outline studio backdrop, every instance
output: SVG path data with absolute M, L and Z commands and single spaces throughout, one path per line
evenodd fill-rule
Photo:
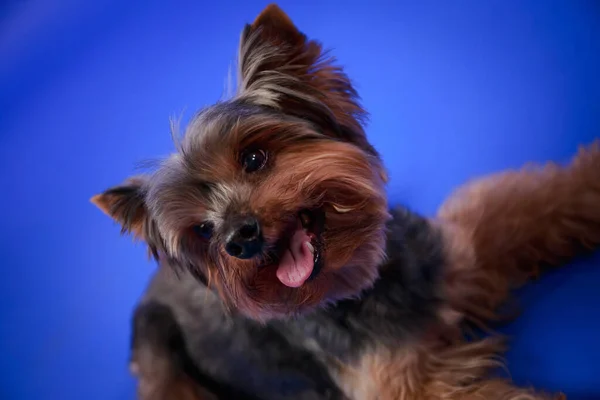
M 130 313 L 154 268 L 143 247 L 119 235 L 119 227 L 88 202 L 91 196 L 133 174 L 140 163 L 167 155 L 173 148 L 169 131 L 169 116 L 183 116 L 184 122 L 198 109 L 222 98 L 242 27 L 259 13 L 267 1 L 227 1 L 7 0 L 0 10 L 0 181 L 2 278 L 0 282 L 0 399 L 12 400 L 132 400 L 135 386 L 127 371 Z M 600 6 L 596 0 L 506 1 L 395 1 L 287 0 L 279 3 L 303 31 L 330 47 L 354 81 L 371 116 L 368 133 L 390 170 L 390 200 L 431 215 L 454 188 L 471 178 L 533 162 L 567 161 L 580 144 L 588 143 L 600 135 Z M 508 362 L 513 377 L 518 383 L 566 392 L 576 398 L 600 399 L 600 258 L 597 254 L 555 272 L 522 291 L 523 316 L 504 330 L 513 336 Z

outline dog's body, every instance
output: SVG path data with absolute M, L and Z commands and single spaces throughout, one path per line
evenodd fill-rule
M 260 324 L 235 313 L 227 312 L 218 297 L 203 285 L 199 285 L 187 271 L 163 265 L 159 268 L 135 313 L 133 326 L 134 340 L 133 364 L 142 369 L 138 358 L 145 352 L 154 354 L 161 343 L 153 339 L 157 330 L 174 325 L 180 325 L 186 345 L 170 352 L 178 357 L 189 358 L 192 364 L 180 369 L 190 376 L 207 376 L 221 384 L 201 385 L 222 398 L 229 398 L 227 390 L 235 390 L 237 399 L 251 394 L 261 399 L 345 399 L 332 378 L 341 372 L 339 365 L 356 362 L 364 351 L 371 346 L 384 343 L 394 346 L 413 342 L 436 317 L 436 313 L 442 302 L 439 277 L 444 262 L 441 236 L 423 219 L 407 211 L 399 210 L 393 213 L 395 219 L 390 225 L 389 258 L 382 270 L 382 278 L 360 299 L 343 301 L 335 306 L 289 320 Z M 165 332 L 162 336 L 165 344 L 174 333 Z M 172 311 L 172 315 L 165 315 L 164 307 Z M 161 323 L 156 322 L 157 314 L 162 315 Z M 144 385 L 150 385 L 145 377 Z
M 236 313 L 227 312 L 216 294 L 200 284 L 185 270 L 175 272 L 171 266 L 161 264 L 135 312 L 133 321 L 132 364 L 136 370 L 145 368 L 152 362 L 140 363 L 140 358 L 172 360 L 170 368 L 184 376 L 189 376 L 200 382 L 202 388 L 224 399 L 290 399 L 307 400 L 343 398 L 324 366 L 308 351 L 289 342 L 276 327 L 260 324 Z M 142 371 L 137 371 L 144 378 L 140 388 L 152 386 L 152 379 Z M 176 346 L 171 345 L 167 350 L 167 343 L 172 343 L 175 330 L 181 339 Z M 155 395 L 149 399 L 169 398 L 167 394 Z M 163 346 L 166 351 L 156 353 Z
M 498 337 L 466 337 L 468 325 L 486 325 L 503 317 L 499 311 L 513 289 L 547 266 L 564 263 L 582 250 L 600 245 L 600 148 L 596 145 L 584 150 L 566 167 L 552 165 L 497 175 L 471 183 L 454 195 L 434 218 L 426 219 L 399 207 L 390 213 L 384 189 L 386 175 L 378 154 L 366 139 L 361 122 L 364 113 L 346 76 L 323 53 L 318 43 L 308 40 L 276 6 L 270 6 L 243 32 L 240 50 L 240 90 L 234 98 L 201 112 L 190 125 L 176 153 L 151 176 L 136 178 L 94 197 L 94 203 L 145 242 L 162 265 L 135 315 L 132 368 L 140 378 L 140 397 L 146 400 L 220 398 L 401 400 L 416 399 L 546 399 L 557 397 L 513 386 L 509 380 L 491 376 L 503 348 Z

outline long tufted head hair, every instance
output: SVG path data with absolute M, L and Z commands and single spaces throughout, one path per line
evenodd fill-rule
M 239 47 L 238 90 L 232 98 L 200 111 L 187 127 L 174 153 L 149 175 L 134 177 L 93 197 L 92 202 L 121 224 L 124 232 L 130 232 L 145 241 L 155 257 L 192 271 L 199 279 L 217 290 L 226 304 L 255 319 L 262 320 L 301 313 L 334 300 L 355 296 L 374 282 L 384 255 L 385 224 L 389 217 L 384 187 L 386 176 L 378 153 L 368 142 L 363 129 L 366 114 L 359 104 L 357 94 L 344 72 L 316 41 L 307 39 L 279 7 L 270 4 L 242 33 Z

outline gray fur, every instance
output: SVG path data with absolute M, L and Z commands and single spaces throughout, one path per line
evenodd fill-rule
M 264 326 L 234 313 L 227 312 L 217 295 L 201 284 L 182 267 L 179 273 L 171 266 L 162 264 L 158 269 L 136 311 L 134 325 L 134 342 L 138 345 L 167 346 L 167 343 L 150 343 L 147 337 L 155 329 L 160 329 L 168 324 L 144 324 L 142 320 L 150 318 L 157 305 L 165 305 L 169 307 L 185 338 L 185 351 L 201 374 L 209 377 L 224 386 L 245 392 L 244 396 L 268 400 L 290 399 L 309 400 L 343 398 L 329 377 L 325 368 L 318 363 L 310 353 L 291 344 L 273 326 Z M 227 398 L 222 391 L 218 393 L 223 399 Z
M 426 220 L 406 210 L 399 209 L 392 212 L 394 218 L 389 224 L 388 247 L 388 259 L 381 269 L 381 277 L 372 288 L 353 300 L 347 300 L 298 318 L 275 321 L 262 325 L 225 309 L 218 296 L 196 280 L 184 269 L 163 263 L 154 277 L 136 313 L 136 319 L 145 318 L 144 305 L 154 302 L 167 305 L 172 311 L 185 336 L 186 350 L 193 364 L 206 375 L 227 387 L 246 392 L 262 399 L 344 399 L 328 372 L 328 368 L 335 370 L 335 359 L 350 364 L 372 345 L 379 343 L 394 344 L 409 341 L 421 332 L 427 322 L 433 319 L 442 299 L 438 279 L 443 262 L 441 237 Z M 139 328 L 133 332 L 138 341 L 143 341 L 148 332 Z

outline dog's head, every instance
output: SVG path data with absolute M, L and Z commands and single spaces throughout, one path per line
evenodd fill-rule
M 134 178 L 93 198 L 93 202 L 121 224 L 124 230 L 132 232 L 147 242 L 156 257 L 169 257 L 202 277 L 219 292 L 225 302 L 257 320 L 299 313 L 334 300 L 354 296 L 373 283 L 384 254 L 384 226 L 389 216 L 384 188 L 385 174 L 379 155 L 366 139 L 362 124 L 365 114 L 346 75 L 323 51 L 320 44 L 305 37 L 276 5 L 266 8 L 251 25 L 245 27 L 240 42 L 238 92 L 231 100 L 219 103 L 200 112 L 188 126 L 182 139 L 177 143 L 178 151 L 170 157 L 151 175 Z

